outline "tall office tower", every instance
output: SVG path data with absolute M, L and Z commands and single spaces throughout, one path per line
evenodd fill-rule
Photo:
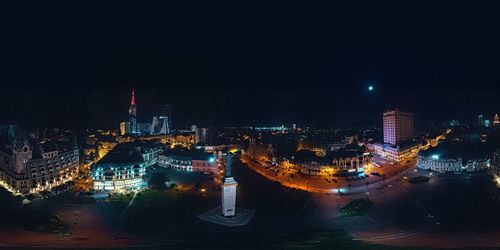
M 195 143 L 201 142 L 200 141 L 200 132 L 196 125 L 192 125 L 191 127 L 191 131 L 195 133 Z
M 413 137 L 413 114 L 411 113 L 402 112 L 397 109 L 392 111 L 388 111 L 383 114 L 384 143 L 392 144 L 393 145 L 398 145 L 402 142 Z
M 208 142 L 207 137 L 208 129 L 206 128 L 199 128 L 199 138 L 200 142 L 205 143 L 207 143 Z
M 151 124 L 151 134 L 157 135 L 158 133 L 159 135 L 160 125 L 160 119 L 159 121 L 158 116 L 154 116 Z
M 495 114 L 493 122 L 493 126 L 499 126 L 500 124 L 500 116 L 499 118 L 498 114 Z
M 159 132 L 159 134 L 170 134 L 169 118 L 166 116 L 160 116 L 160 120 L 162 120 L 162 124 L 161 128 Z
M 226 171 L 222 186 L 222 212 L 224 217 L 230 217 L 235 215 L 236 195 L 237 183 L 231 175 L 232 155 L 231 153 L 228 153 L 226 163 Z
M 162 130 L 164 127 L 166 131 L 166 134 L 169 134 L 173 127 L 172 126 L 172 105 L 168 104 L 165 104 L 163 108 L 163 114 L 162 116 L 164 120 L 164 122 L 167 122 L 162 126 Z
M 480 126 L 484 126 L 484 118 L 482 114 L 478 116 L 478 125 Z
M 121 122 L 120 125 L 120 135 L 125 135 L 127 132 L 127 123 L 125 122 Z
M 133 134 L 137 133 L 137 121 L 136 117 L 137 113 L 136 112 L 135 96 L 134 90 L 132 90 L 132 94 L 131 101 L 129 108 L 129 118 L 131 134 Z

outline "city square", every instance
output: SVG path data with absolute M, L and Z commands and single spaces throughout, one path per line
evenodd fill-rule
M 377 250 L 500 249 L 500 59 L 500 9 L 497 2 L 411 2 L 270 2 L 103 1 L 95 2 L 2 2 L 0 39 L 0 249 L 373 249 Z

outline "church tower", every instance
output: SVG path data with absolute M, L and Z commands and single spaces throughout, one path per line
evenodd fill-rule
M 22 142 L 14 141 L 12 148 L 13 160 L 14 164 L 14 172 L 18 174 L 23 174 L 28 165 L 28 161 L 32 159 L 32 149 L 26 139 Z
M 132 94 L 131 101 L 129 108 L 129 115 L 130 129 L 130 133 L 132 134 L 136 134 L 137 132 L 137 125 L 136 112 L 135 95 L 134 90 L 132 90 Z

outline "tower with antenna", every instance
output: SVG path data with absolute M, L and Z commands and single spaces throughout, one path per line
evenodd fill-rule
M 135 93 L 134 89 L 132 89 L 131 104 L 130 102 L 129 111 L 130 134 L 136 134 L 137 132 L 137 113 L 135 99 Z

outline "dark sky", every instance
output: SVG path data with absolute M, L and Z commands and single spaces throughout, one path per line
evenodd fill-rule
M 162 104 L 174 104 L 174 124 L 178 126 L 199 125 L 277 125 L 295 123 L 322 126 L 370 122 L 379 124 L 382 110 L 396 107 L 413 112 L 418 121 L 440 121 L 450 119 L 471 119 L 479 113 L 490 115 L 500 111 L 500 10 L 495 2 L 468 2 L 452 1 L 381 3 L 374 1 L 348 4 L 312 5 L 284 3 L 231 3 L 139 2 L 120 1 L 96 3 L 66 1 L 46 3 L 34 2 L 0 7 L 0 85 L 0 123 L 17 123 L 24 126 L 88 127 L 116 127 L 119 121 L 126 119 L 131 87 L 137 89 L 138 121 L 149 122 L 153 114 L 159 112 Z M 366 89 L 371 82 L 376 90 L 368 94 Z

